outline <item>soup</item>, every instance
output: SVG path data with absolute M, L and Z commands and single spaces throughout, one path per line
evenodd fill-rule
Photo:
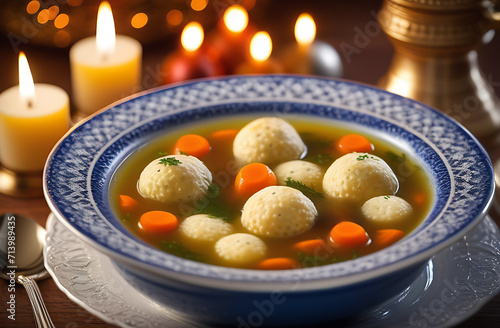
M 434 198 L 429 178 L 422 167 L 403 151 L 391 144 L 364 132 L 311 119 L 292 117 L 286 119 L 238 117 L 171 130 L 164 136 L 137 150 L 125 160 L 115 174 L 110 190 L 111 203 L 117 216 L 132 233 L 142 240 L 168 253 L 191 260 L 217 265 L 255 269 L 290 269 L 325 265 L 356 258 L 392 245 L 415 229 L 423 220 L 429 211 Z

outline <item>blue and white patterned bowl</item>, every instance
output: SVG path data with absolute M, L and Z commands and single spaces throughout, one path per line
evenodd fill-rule
M 298 325 L 337 319 L 361 312 L 401 291 L 410 284 L 430 257 L 454 243 L 483 218 L 492 200 L 494 187 L 493 169 L 487 153 L 474 137 L 458 123 L 437 111 L 411 100 L 370 87 L 344 81 L 294 76 L 241 76 L 199 81 L 150 91 L 117 104 L 74 127 L 58 144 L 49 157 L 44 172 L 44 192 L 51 209 L 62 222 L 85 241 L 111 258 L 119 270 L 134 286 L 145 294 L 179 312 L 185 318 L 194 318 L 199 321 L 253 327 L 259 325 Z M 321 267 L 276 272 L 227 268 L 189 261 L 162 252 L 137 239 L 124 228 L 111 209 L 109 202 L 109 185 L 115 170 L 134 150 L 164 133 L 171 127 L 241 114 L 266 115 L 302 115 L 354 126 L 367 131 L 403 149 L 427 170 L 434 186 L 435 202 L 429 215 L 414 233 L 391 247 L 354 260 Z

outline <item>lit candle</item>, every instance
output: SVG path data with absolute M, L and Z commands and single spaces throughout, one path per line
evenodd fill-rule
M 10 88 L 0 94 L 0 160 L 3 166 L 15 172 L 34 172 L 43 170 L 46 159 L 53 147 L 69 128 L 69 97 L 64 90 L 56 86 L 40 83 L 34 84 L 26 56 L 21 52 L 19 56 L 19 85 Z
M 281 65 L 270 57 L 272 50 L 272 41 L 269 34 L 261 30 L 254 35 L 250 43 L 250 54 L 251 58 L 249 61 L 242 64 L 236 69 L 236 74 L 262 74 L 279 73 L 283 72 Z
M 223 15 L 223 19 L 218 24 L 218 28 L 213 31 L 209 37 L 209 42 L 220 54 L 222 63 L 228 73 L 232 73 L 240 64 L 246 60 L 246 52 L 248 51 L 251 39 L 257 30 L 249 23 L 249 19 L 247 11 L 243 6 L 235 4 L 227 8 Z
M 218 53 L 208 46 L 203 47 L 204 35 L 204 30 L 200 23 L 194 21 L 187 24 L 184 28 L 181 35 L 181 49 L 166 57 L 162 64 L 163 80 L 164 83 L 170 83 L 183 81 L 191 79 L 222 75 L 224 71 L 220 63 L 220 59 Z
M 292 73 L 309 74 L 336 77 L 342 76 L 342 63 L 339 55 L 335 49 L 327 43 L 315 40 L 316 34 L 316 25 L 313 19 L 309 14 L 303 13 L 298 18 L 295 25 L 294 33 L 297 44 L 289 47 L 285 50 L 282 56 L 282 60 L 288 73 Z
M 117 100 L 141 90 L 141 67 L 142 47 L 136 39 L 121 35 L 115 35 L 115 30 L 112 12 L 109 3 L 105 1 L 100 4 L 98 14 L 96 36 L 83 39 L 76 43 L 70 50 L 70 59 L 73 97 L 75 105 L 82 116 L 87 116 Z

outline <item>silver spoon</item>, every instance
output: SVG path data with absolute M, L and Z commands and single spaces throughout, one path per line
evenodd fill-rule
M 15 290 L 15 282 L 22 284 L 25 288 L 27 292 L 32 306 L 37 327 L 55 327 L 49 315 L 44 303 L 39 289 L 35 280 L 46 278 L 49 274 L 44 267 L 43 254 L 43 244 L 46 232 L 44 228 L 32 219 L 22 215 L 10 213 L 5 213 L 0 218 L 0 277 L 9 281 L 8 289 L 9 293 Z M 8 296 L 8 301 L 12 297 Z M 15 314 L 15 307 L 14 312 L 9 314 Z

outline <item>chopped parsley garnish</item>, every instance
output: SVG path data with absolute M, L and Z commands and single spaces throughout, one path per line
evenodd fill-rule
M 365 159 L 371 158 L 372 159 L 376 159 L 372 156 L 370 156 L 366 154 L 362 155 L 359 155 L 356 159 L 356 160 L 361 161 Z
M 208 187 L 208 191 L 207 191 L 209 199 L 210 198 L 214 198 L 218 196 L 220 192 L 219 186 L 215 184 L 210 184 Z
M 361 155 L 356 158 L 356 160 L 360 161 L 365 159 L 368 158 L 368 155 L 364 154 L 366 155 Z
M 159 156 L 163 157 L 168 156 L 168 153 L 167 152 L 163 152 L 159 151 L 158 154 Z
M 386 154 L 387 158 L 391 161 L 396 162 L 404 162 L 406 159 L 406 154 L 402 153 L 401 155 L 397 155 L 397 154 L 391 151 L 387 151 Z
M 326 265 L 340 262 L 344 261 L 344 260 L 334 257 L 320 257 L 308 255 L 302 253 L 298 253 L 298 260 L 302 268 L 314 267 Z
M 131 214 L 130 216 L 130 213 L 127 213 L 126 215 L 121 218 L 121 221 L 125 223 L 129 222 Z
M 193 252 L 184 246 L 180 243 L 176 241 L 161 241 L 160 245 L 160 249 L 170 254 L 183 258 L 195 261 L 201 262 L 205 262 L 205 256 L 201 254 Z
M 205 214 L 213 218 L 221 219 L 226 222 L 232 222 L 233 218 L 230 211 L 226 208 L 227 206 L 224 202 L 224 200 L 219 197 L 220 193 L 219 186 L 212 184 L 209 185 L 206 197 L 202 199 L 198 202 L 197 206 L 192 215 L 197 214 Z
M 384 196 L 384 199 L 390 199 L 390 196 Z
M 189 156 L 187 153 L 181 150 L 179 151 L 180 153 L 180 155 L 184 155 Z
M 323 197 L 323 193 L 318 192 L 313 189 L 308 187 L 302 183 L 298 181 L 294 180 L 290 177 L 288 177 L 286 181 L 287 186 L 298 190 L 308 197 L 313 197 L 313 196 L 322 198 Z
M 198 206 L 195 210 L 193 214 L 205 214 L 213 218 L 217 218 L 229 223 L 233 220 L 232 216 L 230 212 L 224 208 L 224 204 L 219 198 L 211 200 L 205 199 L 204 201 L 200 202 Z
M 319 153 L 318 155 L 317 153 L 313 160 L 319 164 L 323 164 L 333 162 L 333 158 L 331 155 L 327 154 L 325 154 Z
M 162 164 L 166 166 L 172 166 L 180 164 L 182 164 L 182 162 L 173 157 L 167 157 L 169 158 L 164 158 L 160 159 L 159 163 L 157 164 Z
M 413 172 L 416 170 L 420 170 L 420 167 L 417 166 L 407 157 L 405 153 L 401 153 L 401 156 L 391 151 L 387 151 L 386 156 L 388 160 L 388 164 L 394 166 L 398 165 L 398 170 L 395 170 L 395 173 L 399 176 L 406 178 Z

